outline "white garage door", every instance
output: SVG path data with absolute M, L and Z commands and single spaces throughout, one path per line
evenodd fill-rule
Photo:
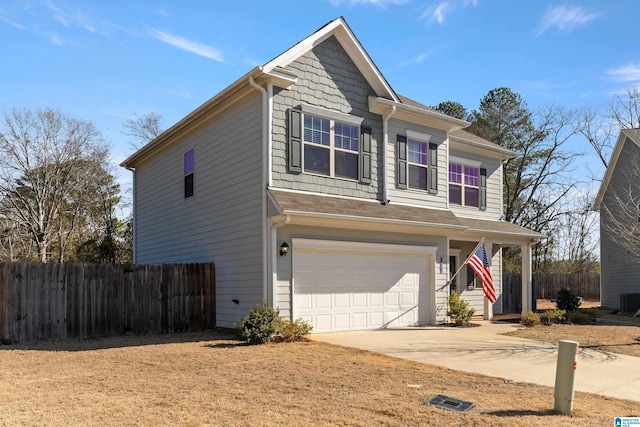
M 338 242 L 303 239 L 293 239 L 293 319 L 301 318 L 314 326 L 313 332 L 322 332 L 369 329 L 399 326 L 410 326 L 427 323 L 429 298 L 428 289 L 430 253 L 435 253 L 435 248 L 398 245 L 366 244 L 351 242 Z

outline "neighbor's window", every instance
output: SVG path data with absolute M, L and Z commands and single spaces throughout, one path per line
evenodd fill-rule
M 429 146 L 428 143 L 412 139 L 408 139 L 408 163 L 409 173 L 408 188 L 427 190 L 428 162 L 428 155 L 427 155 Z
M 192 149 L 184 153 L 184 197 L 188 198 L 194 195 L 194 150 Z
M 304 171 L 309 173 L 358 180 L 358 155 L 360 130 L 358 126 L 320 117 L 304 114 L 304 142 L 303 146 L 304 154 Z
M 475 207 L 479 207 L 479 194 L 480 172 L 478 167 L 469 166 L 453 163 L 449 163 L 449 203 Z

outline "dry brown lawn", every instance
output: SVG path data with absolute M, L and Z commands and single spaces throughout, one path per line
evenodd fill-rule
M 287 343 L 245 346 L 220 332 L 176 334 L 154 337 L 121 337 L 98 340 L 6 346 L 0 350 L 0 403 L 3 425 L 219 425 L 223 426 L 284 425 L 443 426 L 448 425 L 517 426 L 582 426 L 611 425 L 615 416 L 638 416 L 638 403 L 577 392 L 572 417 L 553 414 L 553 388 L 465 373 L 320 342 Z M 476 403 L 469 413 L 456 413 L 425 405 L 425 401 L 438 393 Z M 419 389 L 408 385 L 422 385 Z
M 549 326 L 541 325 L 531 328 L 522 329 L 511 332 L 508 335 L 548 342 L 555 343 L 562 339 L 570 339 L 579 342 L 580 347 L 640 357 L 640 318 L 612 314 L 606 310 L 600 310 L 601 316 L 595 325 L 580 325 L 554 324 Z M 538 300 L 538 310 L 555 308 L 555 303 L 541 304 L 542 300 Z M 599 302 L 583 302 L 582 306 L 588 308 L 599 305 Z M 612 324 L 599 324 L 605 321 Z M 621 325 L 612 325 L 617 322 Z

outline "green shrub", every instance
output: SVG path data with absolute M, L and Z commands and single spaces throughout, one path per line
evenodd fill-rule
M 308 335 L 313 328 L 309 323 L 299 318 L 298 320 L 292 321 L 288 319 L 283 320 L 280 326 L 279 333 L 283 341 L 298 341 L 302 340 L 304 336 Z
M 569 313 L 578 309 L 581 303 L 581 298 L 573 294 L 570 290 L 566 288 L 562 288 L 558 293 L 556 302 L 558 310 L 564 310 Z
M 271 341 L 280 328 L 282 321 L 279 315 L 279 310 L 269 306 L 265 300 L 264 303 L 256 305 L 242 321 L 238 331 L 240 338 L 250 344 L 260 344 Z
M 448 299 L 448 305 L 447 316 L 455 317 L 454 318 L 455 325 L 459 326 L 464 325 L 468 325 L 472 317 L 475 312 L 475 309 L 469 307 L 468 303 L 465 301 L 460 299 L 457 292 L 453 291 Z
M 537 325 L 541 323 L 541 318 L 539 314 L 531 311 L 523 315 L 520 322 L 523 326 L 528 327 L 532 327 Z
M 566 316 L 566 311 L 558 309 L 550 309 L 544 311 L 540 316 L 541 322 L 546 325 L 550 325 L 553 323 L 559 323 L 565 320 Z
M 600 315 L 597 310 L 589 309 L 578 309 L 574 311 L 567 313 L 567 320 L 571 323 L 581 325 L 591 324 L 595 322 L 595 321 Z

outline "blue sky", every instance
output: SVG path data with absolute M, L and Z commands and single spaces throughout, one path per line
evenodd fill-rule
M 162 115 L 167 128 L 252 68 L 265 63 L 338 16 L 343 16 L 395 91 L 430 106 L 446 100 L 458 101 L 472 111 L 491 88 L 506 86 L 519 93 L 532 109 L 551 102 L 571 108 L 590 106 L 604 108 L 614 95 L 640 83 L 640 46 L 637 35 L 640 0 L 558 2 L 533 0 L 391 0 L 217 1 L 173 0 L 159 1 L 3 0 L 0 4 L 0 56 L 0 111 L 6 112 L 15 107 L 52 107 L 95 123 L 111 143 L 115 163 L 131 154 L 128 138 L 122 134 L 122 123 L 136 113 L 156 112 Z M 123 179 L 129 179 L 125 170 L 121 172 Z

